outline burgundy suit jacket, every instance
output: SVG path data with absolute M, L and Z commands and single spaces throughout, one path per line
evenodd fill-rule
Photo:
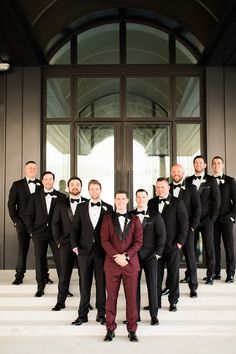
M 119 221 L 117 217 L 115 211 L 111 214 L 104 215 L 103 221 L 101 227 L 101 243 L 103 248 L 105 249 L 106 255 L 104 266 L 104 271 L 115 273 L 122 271 L 129 272 L 136 272 L 140 270 L 140 267 L 138 257 L 138 252 L 142 246 L 143 240 L 143 231 L 142 226 L 138 217 L 129 213 L 127 215 L 126 223 L 123 234 L 121 231 Z M 113 256 L 117 254 L 122 254 L 126 252 L 130 259 L 127 266 L 123 267 L 120 266 L 114 261 Z

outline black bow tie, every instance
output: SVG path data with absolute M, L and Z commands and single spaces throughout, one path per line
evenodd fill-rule
M 173 189 L 177 188 L 181 188 L 182 184 L 173 184 Z
M 32 183 L 35 184 L 37 183 L 36 180 L 30 180 L 29 179 L 28 184 Z
M 159 199 L 158 203 L 159 201 L 159 203 L 164 202 L 165 202 L 169 199 L 165 198 L 161 198 L 163 199 Z
M 101 202 L 99 202 L 95 203 L 91 202 L 91 207 L 97 206 L 100 207 L 101 206 Z
M 124 214 L 117 212 L 116 215 L 117 213 L 117 217 L 118 217 L 122 216 L 126 218 L 127 214 L 125 212 Z
M 201 177 L 202 176 L 193 176 L 194 181 L 195 180 L 199 179 L 200 181 Z
M 47 196 L 47 195 L 54 196 L 55 195 L 54 192 L 44 192 L 44 195 Z
M 220 180 L 224 179 L 221 177 L 223 176 L 216 176 L 215 178 L 219 179 Z
M 140 215 L 139 214 L 145 215 L 145 211 L 144 210 L 142 211 L 138 211 L 137 210 L 136 215 Z
M 76 199 L 72 198 L 70 199 L 72 204 L 73 203 L 75 202 L 79 204 L 80 203 L 80 199 Z

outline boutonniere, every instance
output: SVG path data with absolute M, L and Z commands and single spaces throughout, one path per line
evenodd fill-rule
M 167 205 L 171 205 L 170 201 L 168 200 L 164 203 Z
M 106 211 L 107 211 L 107 207 L 104 205 L 101 207 Z
M 127 218 L 126 220 L 125 218 L 125 225 L 127 225 L 130 221 L 131 220 Z
M 206 181 L 207 180 L 203 179 L 199 181 L 202 183 L 205 183 Z
M 182 185 L 181 188 L 182 190 L 186 190 L 186 186 L 184 185 Z
M 224 184 L 225 182 L 225 180 L 224 179 L 220 179 L 220 183 Z
M 37 187 L 38 186 L 40 186 L 42 185 L 38 182 L 36 182 Z
M 55 198 L 53 199 L 57 198 L 57 195 L 52 195 L 52 198 Z
M 150 218 L 150 215 L 146 214 L 144 214 L 144 218 Z

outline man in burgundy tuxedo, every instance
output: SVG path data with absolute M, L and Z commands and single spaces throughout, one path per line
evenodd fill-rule
M 110 341 L 114 338 L 117 325 L 115 321 L 116 315 L 117 301 L 121 280 L 122 278 L 125 293 L 126 303 L 126 312 L 128 336 L 131 342 L 138 342 L 136 334 L 138 316 L 136 299 L 137 291 L 137 285 L 138 275 L 140 268 L 138 257 L 138 252 L 142 246 L 143 238 L 143 230 L 138 216 L 127 212 L 127 207 L 128 201 L 127 193 L 121 190 L 115 194 L 115 201 L 116 211 L 109 215 L 105 215 L 101 227 L 101 243 L 106 253 L 104 268 L 105 272 L 106 280 L 107 299 L 106 306 L 106 321 L 107 333 L 103 341 Z

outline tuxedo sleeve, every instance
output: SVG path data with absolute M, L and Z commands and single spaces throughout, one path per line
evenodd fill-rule
M 14 223 L 17 223 L 18 219 L 17 206 L 17 201 L 18 197 L 17 190 L 17 186 L 16 182 L 14 182 L 9 192 L 8 207 L 10 217 Z
M 133 240 L 132 244 L 126 252 L 130 258 L 131 258 L 136 255 L 142 246 L 143 242 L 143 230 L 142 225 L 138 217 L 138 216 L 133 215 L 132 222 L 134 223 L 134 227 Z
M 32 234 L 34 230 L 35 212 L 35 200 L 34 195 L 31 195 L 29 199 L 29 200 L 26 211 L 26 226 L 28 233 Z
M 60 200 L 57 204 L 56 202 L 55 208 L 53 213 L 52 224 L 52 232 L 54 239 L 58 246 L 59 243 L 60 245 L 61 230 L 62 226 L 61 221 L 61 215 Z
M 234 178 L 231 179 L 230 188 L 230 196 L 232 207 L 231 213 L 230 213 L 229 217 L 233 217 L 231 218 L 236 219 L 236 183 Z
M 155 218 L 155 225 L 154 223 L 156 242 L 156 255 L 161 256 L 162 256 L 163 251 L 165 246 L 166 238 L 166 230 L 165 223 L 160 213 L 158 213 Z
M 178 230 L 176 243 L 178 243 L 182 245 L 184 245 L 187 235 L 189 227 L 188 226 L 189 224 L 188 220 L 188 216 L 186 208 L 184 203 L 183 200 L 179 200 L 177 206 L 177 211 L 176 209 L 177 215 Z
M 189 228 L 196 230 L 200 222 L 201 214 L 201 202 L 200 195 L 195 186 L 193 186 L 191 197 L 191 220 L 189 220 Z
M 213 177 L 212 178 L 211 198 L 211 202 L 210 213 L 210 217 L 213 222 L 215 221 L 218 215 L 220 207 L 221 201 L 220 190 L 217 182 L 215 178 Z
M 111 217 L 109 214 L 105 214 L 101 225 L 100 236 L 101 240 L 101 244 L 107 255 L 108 255 L 112 258 L 117 254 L 119 253 L 114 246 L 112 242 L 112 237 L 111 239 L 112 234 L 111 227 Z

